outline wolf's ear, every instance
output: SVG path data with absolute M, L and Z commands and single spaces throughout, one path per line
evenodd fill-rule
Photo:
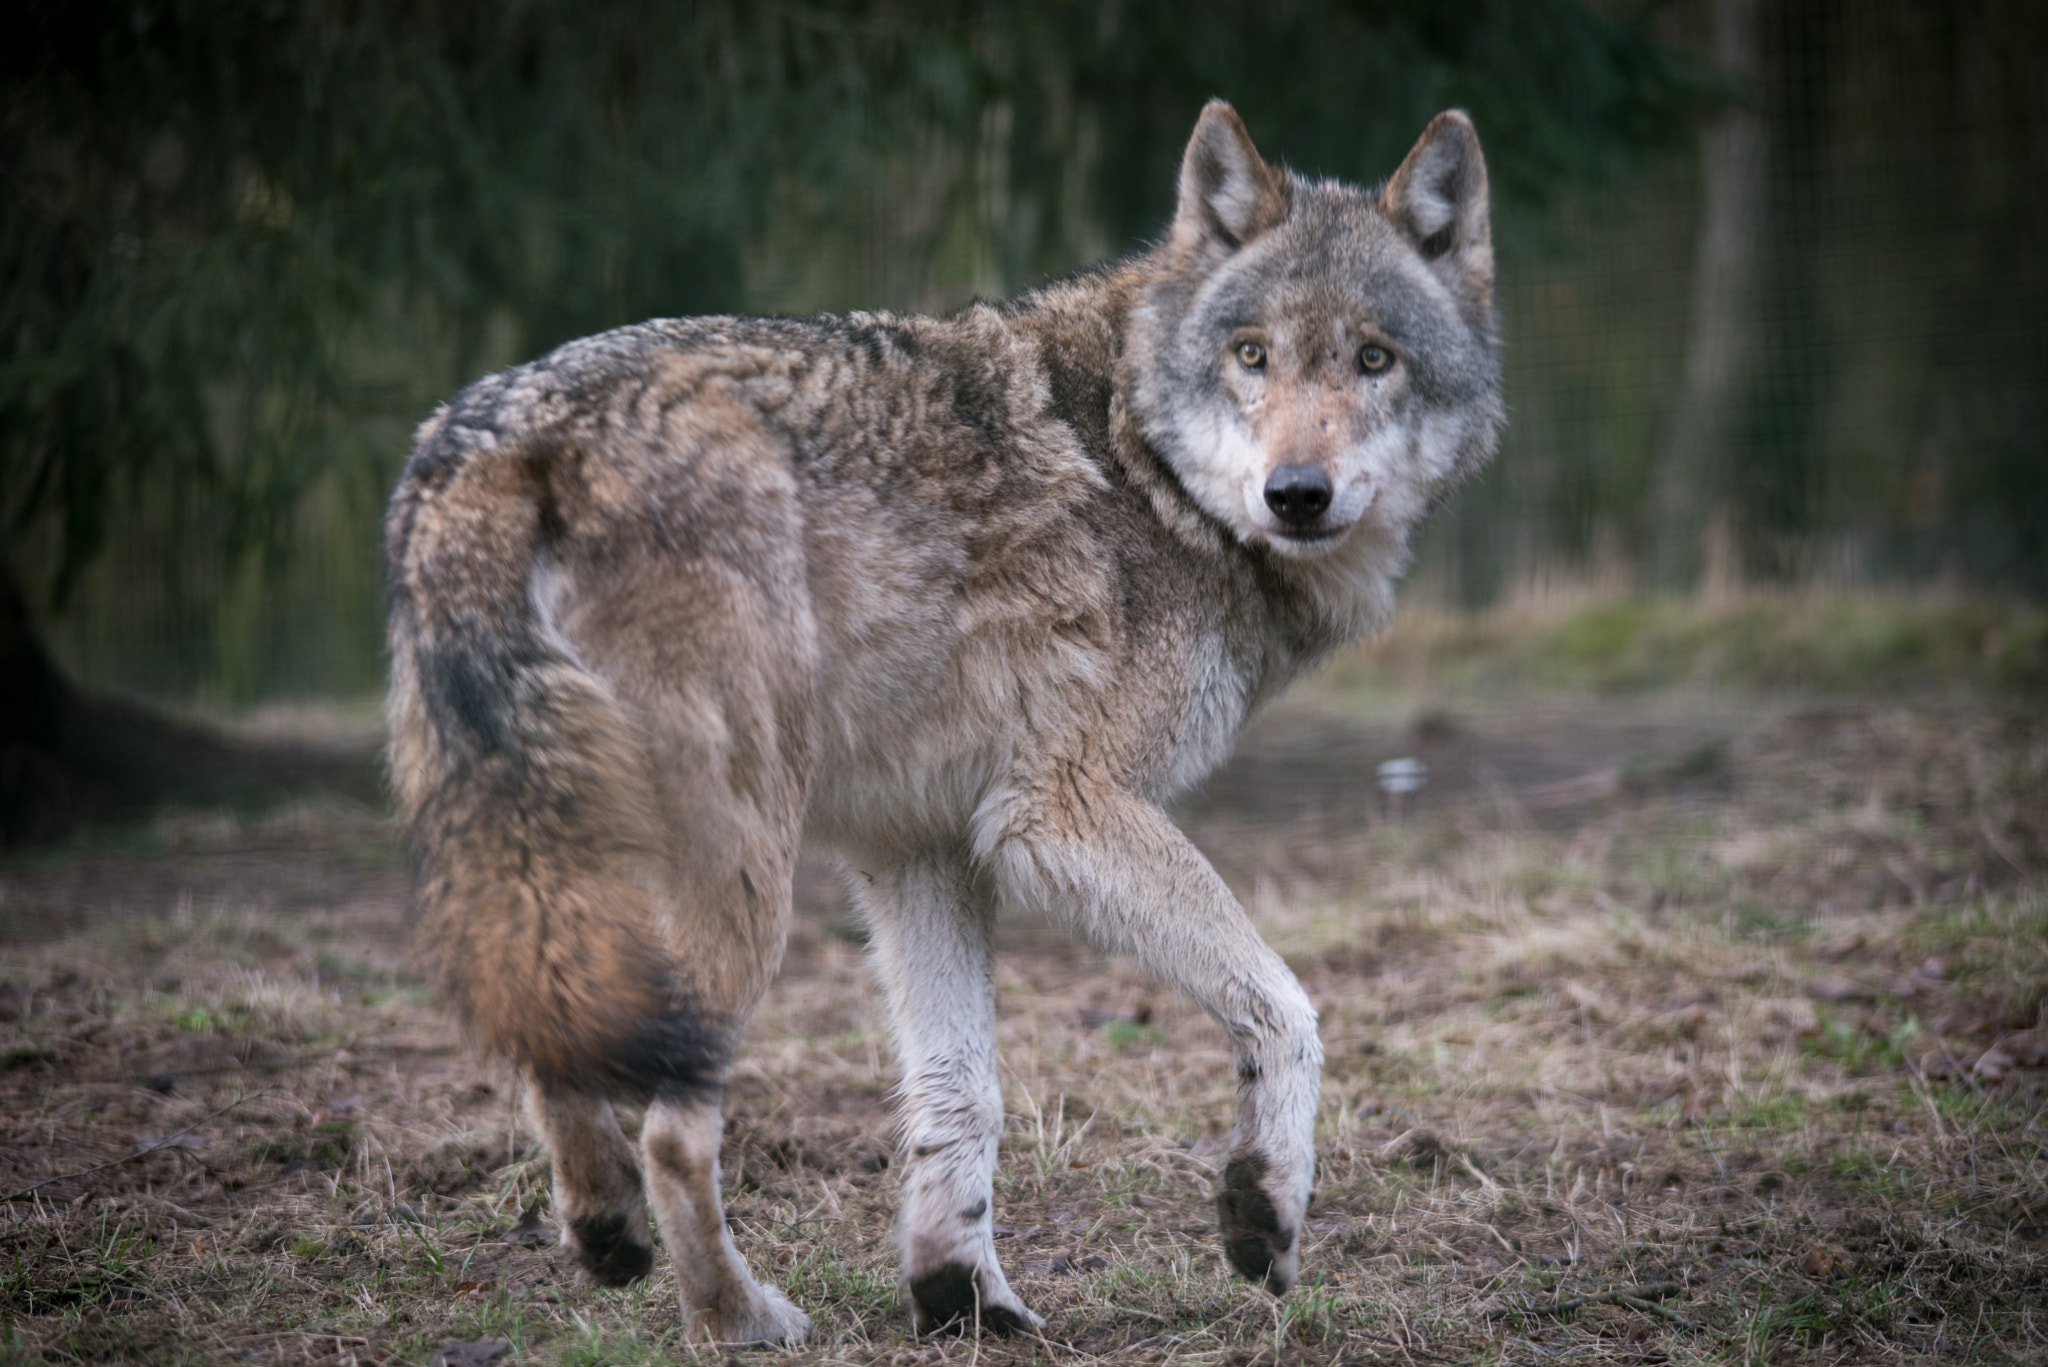
M 1482 299 L 1492 290 L 1493 274 L 1487 174 L 1476 130 L 1463 111 L 1451 110 L 1434 118 L 1381 193 L 1380 210 L 1407 234 L 1430 265 L 1449 285 Z
M 1197 250 L 1212 246 L 1233 251 L 1282 220 L 1287 208 L 1280 175 L 1260 157 L 1235 109 L 1223 100 L 1211 100 L 1204 108 L 1185 151 L 1179 179 L 1178 205 L 1171 236 L 1174 246 Z

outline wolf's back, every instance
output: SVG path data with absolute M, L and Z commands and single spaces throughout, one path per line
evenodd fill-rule
M 634 720 L 541 616 L 531 586 L 551 538 L 550 474 L 562 440 L 542 432 L 506 433 L 475 389 L 426 424 L 392 502 L 385 531 L 393 676 L 389 706 L 393 779 L 416 862 L 417 932 L 449 998 L 480 1045 L 522 1064 L 552 1085 L 630 1095 L 683 1093 L 716 1083 L 731 1047 L 720 1022 L 705 1018 L 661 932 L 654 905 L 652 790 Z

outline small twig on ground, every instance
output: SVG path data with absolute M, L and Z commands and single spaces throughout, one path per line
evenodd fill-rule
M 1402 1334 L 1396 1345 L 1412 1366 L 1414 1359 L 1414 1352 L 1420 1350 L 1412 1350 L 1409 1341 L 1413 1336 L 1404 1312 L 1399 1304 L 1395 1303 L 1392 1308 L 1402 1327 Z M 1431 1356 L 1425 1352 L 1424 1357 Z
M 1702 1141 L 1716 1165 L 1721 1183 L 1725 1186 L 1727 1182 L 1726 1166 L 1712 1142 L 1711 1138 L 1704 1124 L 1695 1118 L 1694 1123 L 1700 1134 Z
M 1568 1316 L 1585 1307 L 1603 1304 L 1617 1304 L 1639 1310 L 1647 1310 L 1676 1319 L 1677 1315 L 1665 1308 L 1654 1304 L 1653 1300 L 1676 1294 L 1682 1289 L 1678 1283 L 1665 1282 L 1629 1287 L 1598 1294 L 1545 1304 L 1518 1306 L 1497 1306 L 1488 1311 L 1489 1318 L 1503 1318 L 1513 1315 L 1560 1317 Z
M 1678 1326 L 1689 1329 L 1694 1327 L 1690 1321 L 1667 1307 L 1639 1296 L 1623 1296 L 1616 1303 L 1639 1312 L 1648 1313 L 1665 1318 Z
M 50 1176 L 17 1191 L 0 1197 L 0 1204 L 9 1204 L 34 1194 L 43 1187 L 93 1174 L 165 1150 L 172 1142 L 249 1101 L 265 1094 L 272 1089 L 264 1089 L 237 1098 L 221 1108 L 137 1151 L 85 1169 Z
M 1346 1336 L 1398 1348 L 1406 1355 L 1443 1363 L 1453 1363 L 1459 1360 L 1420 1349 L 1409 1347 L 1400 1339 L 1370 1333 L 1358 1330 L 1350 1330 Z

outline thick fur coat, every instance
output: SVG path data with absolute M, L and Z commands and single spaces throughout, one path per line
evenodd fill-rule
M 448 996 L 481 1045 L 520 1064 L 552 1159 L 565 1238 L 592 1274 L 616 1283 L 651 1269 L 650 1197 L 696 1332 L 713 1341 L 799 1340 L 809 1320 L 739 1259 L 718 1207 L 719 1087 L 730 1052 L 780 962 L 800 839 L 841 853 L 891 1000 L 905 1122 L 903 1266 L 918 1328 L 1030 1329 L 1038 1322 L 1009 1288 L 993 1247 L 992 1175 L 1003 1116 L 995 1059 L 989 926 L 999 904 L 1035 910 L 1144 963 L 1223 1024 L 1236 1055 L 1240 1100 L 1218 1203 L 1225 1249 L 1238 1270 L 1281 1293 L 1293 1283 L 1310 1184 L 1321 1051 L 1309 999 L 1162 806 L 1217 765 L 1258 706 L 1333 648 L 1383 625 L 1414 528 L 1492 450 L 1501 418 L 1485 168 L 1469 121 L 1440 115 L 1384 188 L 1309 181 L 1263 162 L 1228 105 L 1210 104 L 1190 139 L 1172 230 L 1158 247 L 1011 301 L 948 316 L 664 320 L 596 336 L 473 384 L 425 424 L 389 511 L 392 769 L 417 858 L 420 930 Z M 647 1099 L 637 1161 L 609 1105 Z

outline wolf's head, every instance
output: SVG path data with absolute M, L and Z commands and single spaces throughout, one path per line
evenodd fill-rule
M 1169 462 L 1190 494 L 1241 539 L 1295 558 L 1316 558 L 1361 539 L 1403 555 L 1408 534 L 1452 487 L 1490 457 L 1503 416 L 1485 166 L 1473 124 L 1459 111 L 1438 115 L 1386 185 L 1373 193 L 1334 181 L 1309 181 L 1263 161 L 1230 105 L 1214 100 L 1203 111 L 1183 158 L 1176 218 L 1159 256 L 1160 271 L 1138 305 L 1129 340 L 1131 399 L 1147 439 Z

